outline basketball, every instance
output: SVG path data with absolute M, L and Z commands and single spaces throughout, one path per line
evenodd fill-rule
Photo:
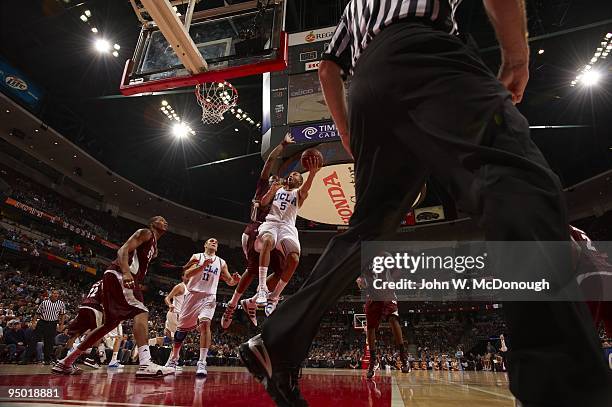
M 310 148 L 303 151 L 303 152 L 301 156 L 301 163 L 304 168 L 308 170 L 312 169 L 308 167 L 308 159 L 313 157 L 317 159 L 321 166 L 323 163 L 323 156 L 321 152 L 317 149 L 315 148 Z

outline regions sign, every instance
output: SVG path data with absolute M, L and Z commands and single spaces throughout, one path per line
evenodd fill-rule
M 353 213 L 356 200 L 355 196 L 354 177 L 354 163 L 348 164 L 339 164 L 323 167 L 315 176 L 307 199 L 299 210 L 298 214 L 303 218 L 322 223 L 334 225 L 347 225 L 349 220 Z M 305 180 L 308 176 L 308 172 L 302 174 Z
M 305 126 L 301 126 L 291 127 L 290 131 L 296 143 L 302 143 L 331 141 L 335 141 L 339 139 L 339 135 L 333 122 L 327 122 L 325 123 L 313 124 Z
M 333 27 L 329 27 L 316 30 L 309 31 L 291 34 L 289 36 L 289 40 L 288 44 L 290 47 L 298 45 L 331 40 L 336 28 L 335 26 Z

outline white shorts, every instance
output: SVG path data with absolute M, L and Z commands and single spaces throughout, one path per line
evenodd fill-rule
M 296 253 L 299 255 L 301 250 L 297 228 L 293 225 L 283 222 L 269 222 L 267 221 L 259 226 L 258 233 L 258 238 L 255 245 L 256 252 L 261 252 L 261 243 L 259 238 L 265 233 L 269 233 L 272 237 L 274 242 L 274 247 L 280 251 L 286 256 L 292 253 Z
M 185 295 L 183 304 L 178 319 L 177 330 L 188 331 L 196 328 L 201 320 L 205 319 L 212 320 L 216 306 L 216 296 L 206 293 L 187 291 Z
M 168 311 L 167 314 L 165 325 L 165 329 L 167 329 L 173 336 L 175 332 L 176 332 L 178 324 L 178 313 Z

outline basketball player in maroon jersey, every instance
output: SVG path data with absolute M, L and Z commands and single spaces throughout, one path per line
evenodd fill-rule
M 401 369 L 402 373 L 410 373 L 410 366 L 408 362 L 400 322 L 397 300 L 388 300 L 384 301 L 367 298 L 364 308 L 366 315 L 367 339 L 370 355 L 370 360 L 366 376 L 369 379 L 373 378 L 378 364 L 378 359 L 376 349 L 376 332 L 383 318 L 389 322 L 395 343 L 400 353 L 400 358 L 402 365 Z M 359 288 L 364 290 L 371 285 L 374 278 L 373 272 L 371 266 L 356 281 Z M 388 276 L 386 280 L 392 280 Z
M 77 338 L 89 331 L 98 328 L 103 324 L 102 289 L 102 279 L 93 284 L 87 296 L 82 301 L 78 309 L 77 315 L 75 319 L 71 321 L 68 327 L 68 334 L 70 337 L 66 343 L 65 348 L 69 350 L 72 346 Z
M 103 324 L 102 287 L 102 280 L 93 284 L 87 296 L 82 301 L 78 309 L 76 318 L 72 320 L 68 327 L 68 334 L 70 337 L 64 346 L 65 352 L 69 352 L 77 338 L 82 336 L 99 327 Z M 96 367 L 94 360 L 96 347 L 100 356 L 104 352 L 101 339 L 93 346 L 91 359 L 85 359 L 85 364 L 92 367 Z
M 570 236 L 575 245 L 573 246 L 574 250 L 573 257 L 576 268 L 578 283 L 583 289 L 587 291 L 587 295 L 591 298 L 596 294 L 601 294 L 607 292 L 611 292 L 610 282 L 612 279 L 612 265 L 608 262 L 608 258 L 606 254 L 598 251 L 593 245 L 591 239 L 587 236 L 585 232 L 570 225 Z M 605 331 L 609 336 L 612 332 L 612 302 L 592 300 L 593 301 L 586 301 L 596 327 L 603 323 Z
M 269 189 L 270 185 L 278 179 L 276 175 L 271 175 L 273 166 L 287 145 L 295 143 L 293 138 L 288 132 L 282 141 L 269 155 L 262 170 L 256 187 L 256 191 L 252 201 L 251 216 L 251 221 L 246 227 L 242 236 L 243 251 L 247 262 L 247 267 L 222 317 L 221 322 L 223 328 L 227 329 L 231 324 L 236 307 L 240 299 L 259 271 L 259 254 L 255 249 L 255 242 L 258 235 L 258 228 L 264 221 L 269 212 L 270 205 L 262 206 L 260 201 Z M 270 268 L 273 274 L 267 279 L 267 284 L 270 291 L 274 289 L 280 278 L 280 272 L 283 268 L 284 258 L 280 250 L 274 249 L 270 255 Z M 256 311 L 257 306 L 252 299 L 245 299 L 240 303 L 254 325 L 257 326 Z
M 118 325 L 121 321 L 134 318 L 134 336 L 138 349 L 140 366 L 135 377 L 155 377 L 174 373 L 174 369 L 152 363 L 148 343 L 148 310 L 143 303 L 143 296 L 140 286 L 147 272 L 148 266 L 152 259 L 157 256 L 157 240 L 167 231 L 168 225 L 167 221 L 161 216 L 156 216 L 150 219 L 148 228 L 137 230 L 121 247 L 118 251 L 118 256 L 104 273 L 103 282 L 103 292 L 104 324 L 89 333 L 83 342 L 73 351 L 52 368 L 52 372 L 58 374 L 78 374 L 82 371 L 73 365 L 75 361 L 83 352 L 101 339 Z

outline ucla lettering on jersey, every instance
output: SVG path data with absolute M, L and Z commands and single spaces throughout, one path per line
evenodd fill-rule
M 281 187 L 276 193 L 266 220 L 267 221 L 285 222 L 294 225 L 296 220 L 298 208 L 298 199 L 299 189 L 294 189 L 288 191 Z
M 199 253 L 194 255 L 198 259 L 198 263 L 201 267 L 207 259 L 212 259 L 211 263 L 190 278 L 187 284 L 187 290 L 194 292 L 200 292 L 215 295 L 217 290 L 218 283 L 221 271 L 225 263 L 224 260 L 217 256 L 209 256 L 204 253 Z

